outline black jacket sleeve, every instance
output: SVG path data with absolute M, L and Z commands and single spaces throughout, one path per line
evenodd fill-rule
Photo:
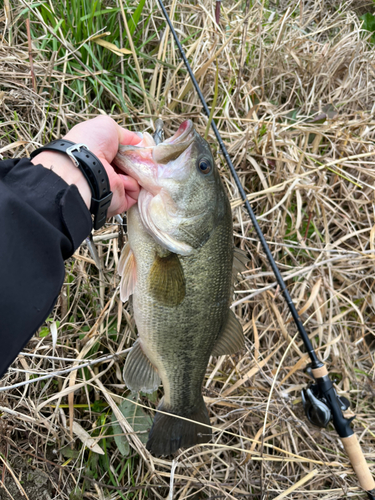
M 35 332 L 49 315 L 58 297 L 65 275 L 64 260 L 71 256 L 91 230 L 91 216 L 76 187 L 68 184 L 52 171 L 40 165 L 33 165 L 29 159 L 0 161 L 0 377 L 6 370 Z

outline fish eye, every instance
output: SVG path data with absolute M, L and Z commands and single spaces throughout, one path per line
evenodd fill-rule
M 205 174 L 205 175 L 210 173 L 212 171 L 212 167 L 210 162 L 206 159 L 201 159 L 198 163 L 198 168 L 201 173 Z

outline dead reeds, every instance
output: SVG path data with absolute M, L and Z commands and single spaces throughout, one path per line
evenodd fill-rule
M 121 376 L 125 353 L 136 337 L 131 312 L 120 303 L 116 270 L 122 238 L 120 225 L 112 221 L 95 235 L 103 270 L 99 273 L 84 243 L 67 263 L 66 281 L 55 309 L 42 331 L 37 333 L 3 379 L 2 386 L 23 385 L 0 393 L 0 445 L 3 484 L 9 490 L 0 487 L 0 499 L 23 491 L 19 475 L 30 469 L 48 472 L 53 496 L 99 498 L 197 498 L 312 499 L 364 498 L 334 428 L 320 430 L 311 426 L 303 412 L 300 390 L 310 381 L 303 371 L 308 360 L 289 313 L 212 134 L 208 135 L 233 206 L 235 244 L 250 254 L 251 262 L 234 293 L 234 310 L 243 323 L 247 349 L 237 355 L 211 359 L 203 390 L 215 432 L 211 444 L 180 452 L 173 461 L 152 457 L 117 405 L 129 396 Z M 375 256 L 374 183 L 375 174 L 374 121 L 375 84 L 374 52 L 360 28 L 360 21 L 351 2 L 292 1 L 278 7 L 250 2 L 222 2 L 220 25 L 215 25 L 215 3 L 207 0 L 196 3 L 169 2 L 175 25 L 209 105 L 214 99 L 216 60 L 219 68 L 219 89 L 214 117 L 268 242 L 313 343 L 328 368 L 339 395 L 346 395 L 356 416 L 353 425 L 372 472 L 375 454 L 374 361 L 375 310 L 374 269 Z M 65 49 L 53 54 L 37 50 L 38 42 L 33 39 L 33 67 L 37 90 L 33 90 L 26 31 L 17 17 L 27 2 L 22 2 L 12 11 L 6 1 L 0 42 L 0 153 L 4 158 L 27 155 L 38 145 L 54 138 L 78 121 L 109 111 L 117 99 L 105 88 L 108 109 L 102 110 L 90 105 L 86 96 L 74 94 L 69 102 L 65 93 L 77 78 L 89 87 L 90 71 L 70 74 L 60 68 L 75 49 L 64 39 Z M 130 55 L 124 55 L 121 65 L 136 65 L 141 77 L 134 91 L 144 103 L 135 107 L 125 95 L 131 114 L 121 113 L 116 103 L 114 119 L 137 130 L 151 129 L 151 120 L 159 116 L 166 122 L 166 133 L 173 133 L 184 118 L 191 118 L 203 136 L 207 121 L 154 1 L 147 0 L 138 26 L 145 44 L 140 52 L 133 43 Z M 113 439 L 112 412 L 131 445 L 129 456 L 123 457 Z M 76 367 L 85 362 L 85 367 L 38 381 L 33 379 Z M 150 409 L 156 403 L 142 396 L 137 403 Z M 152 53 L 156 59 L 152 64 L 139 53 Z M 53 331 L 57 329 L 57 345 L 53 346 Z M 74 426 L 70 429 L 69 414 L 74 416 Z

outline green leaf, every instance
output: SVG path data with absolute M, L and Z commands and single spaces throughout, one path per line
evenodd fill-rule
M 143 411 L 141 407 L 133 403 L 131 400 L 136 401 L 137 397 L 135 396 L 130 396 L 130 398 L 123 401 L 119 406 L 120 411 L 138 436 L 142 443 L 146 444 L 148 438 L 148 434 L 152 424 L 152 418 Z M 113 413 L 111 418 L 112 422 L 112 426 L 115 442 L 121 454 L 125 457 L 129 455 L 130 449 L 127 437 L 124 433 L 114 414 Z
M 103 9 L 99 11 L 96 11 L 93 15 L 92 13 L 85 15 L 82 17 L 80 19 L 81 22 L 87 21 L 89 18 L 98 17 L 103 15 L 107 15 L 111 13 L 117 13 L 121 11 L 121 9 L 119 8 L 110 8 L 106 9 Z
M 129 30 L 132 36 L 135 30 L 135 29 L 139 22 L 145 3 L 145 0 L 140 0 L 138 5 L 133 15 L 130 20 L 129 25 Z
M 140 392 L 141 395 L 146 397 L 150 402 L 156 405 L 159 397 L 158 394 L 158 390 L 155 390 L 154 392 L 150 394 L 151 393 L 146 393 Z
M 43 338 L 49 335 L 50 331 L 48 327 L 44 327 L 40 329 L 39 335 L 42 339 Z
M 363 29 L 368 30 L 366 31 L 374 32 L 375 30 L 375 17 L 374 15 L 370 13 L 367 13 L 360 17 L 364 21 L 363 23 Z
M 66 458 L 74 458 L 74 459 L 78 458 L 79 454 L 79 451 L 75 450 L 73 450 L 67 446 L 61 449 L 61 454 Z

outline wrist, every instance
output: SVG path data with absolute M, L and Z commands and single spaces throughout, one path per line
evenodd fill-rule
M 90 209 L 92 195 L 90 187 L 83 173 L 75 166 L 70 158 L 64 154 L 52 151 L 43 151 L 34 157 L 31 161 L 34 164 L 41 164 L 42 166 L 51 170 L 62 178 L 68 185 L 75 184 L 88 209 Z

